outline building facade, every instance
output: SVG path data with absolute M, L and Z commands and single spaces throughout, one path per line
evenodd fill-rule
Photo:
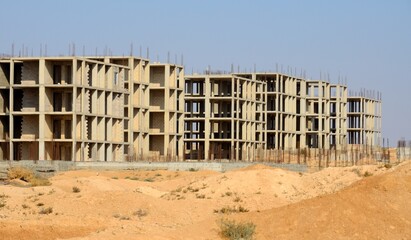
M 174 160 L 180 160 L 178 153 L 183 151 L 183 121 L 182 117 L 183 95 L 183 67 L 170 64 L 150 64 L 148 60 L 131 57 L 43 57 L 39 58 L 10 58 L 0 60 L 0 103 L 1 107 L 0 118 L 0 158 L 11 159 L 87 161 L 132 161 L 145 159 L 162 160 L 173 157 Z
M 224 159 L 247 161 L 255 161 L 266 157 L 266 150 L 279 149 L 287 150 L 308 148 L 331 149 L 346 149 L 348 144 L 357 144 L 380 145 L 381 139 L 381 98 L 348 96 L 346 86 L 342 84 L 332 84 L 326 81 L 318 80 L 310 80 L 278 73 L 234 73 L 230 74 L 210 74 L 185 76 L 185 127 L 184 138 L 185 150 L 184 159 L 203 159 L 207 160 Z
M 0 59 L 0 159 L 23 160 L 112 161 L 147 161 L 219 160 L 254 161 L 264 160 L 267 150 L 316 148 L 325 149 L 341 149 L 350 144 L 381 145 L 381 97 L 363 93 L 348 96 L 347 86 L 320 80 L 311 80 L 279 73 L 253 73 L 209 74 L 185 76 L 183 66 L 172 64 L 152 63 L 147 59 L 131 57 L 85 57 L 71 56 L 67 57 L 12 57 Z

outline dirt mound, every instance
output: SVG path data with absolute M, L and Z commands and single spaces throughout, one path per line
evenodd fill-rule
M 318 172 L 304 174 L 258 165 L 235 171 L 220 173 L 209 171 L 167 171 L 163 170 L 149 171 L 138 170 L 122 171 L 75 171 L 61 173 L 50 179 L 52 186 L 30 187 L 21 187 L 10 185 L 0 185 L 0 239 L 56 239 L 60 238 L 83 239 L 219 239 L 218 220 L 226 217 L 252 221 L 257 224 L 257 239 L 271 239 L 276 236 L 281 239 L 352 238 L 379 238 L 394 239 L 402 234 L 407 237 L 411 220 L 410 204 L 406 204 L 410 196 L 410 163 L 389 169 L 382 166 L 369 166 L 338 168 L 328 168 Z M 41 213 L 43 208 L 52 208 L 52 213 Z
M 290 205 L 257 213 L 246 214 L 243 218 L 250 220 L 257 224 L 257 239 L 270 239 L 274 236 L 278 239 L 409 239 L 411 235 L 411 164 L 406 164 L 392 172 L 373 177 L 369 177 L 337 193 L 313 198 Z
M 13 240 L 18 239 L 22 240 L 41 239 L 47 240 L 58 239 L 66 239 L 76 237 L 83 237 L 88 235 L 93 232 L 95 232 L 99 228 L 90 226 L 65 224 L 63 225 L 57 225 L 46 223 L 37 224 L 31 223 L 28 224 L 20 222 L 0 222 L 0 239 L 5 240 Z

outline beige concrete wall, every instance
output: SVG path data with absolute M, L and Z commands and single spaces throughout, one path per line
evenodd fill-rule
M 150 83 L 152 86 L 159 87 L 164 87 L 165 85 L 165 72 L 164 67 L 159 67 L 151 66 L 150 69 Z
M 155 133 L 164 133 L 165 129 L 164 117 L 164 113 L 160 113 L 162 112 L 158 113 L 151 113 L 150 116 L 150 132 Z
M 150 110 L 164 110 L 165 99 L 164 95 L 164 91 L 160 90 L 150 90 Z
M 9 91 L 8 89 L 0 90 L 0 113 L 4 113 L 8 112 L 9 104 Z
M 10 64 L 8 63 L 0 63 L 0 86 L 9 86 L 10 84 Z
M 112 141 L 117 142 L 122 142 L 123 140 L 123 124 L 122 120 L 116 119 L 114 121 L 113 119 L 112 135 Z
M 22 134 L 21 138 L 23 139 L 27 139 L 34 140 L 39 138 L 39 117 L 35 115 L 31 116 L 25 116 L 27 115 L 23 116 L 22 125 Z
M 6 117 L 8 118 L 8 116 L 4 117 L 0 117 L 0 139 L 4 140 L 5 138 L 6 140 L 6 136 L 7 134 L 5 133 L 9 131 L 8 125 L 7 127 L 8 124 L 6 123 L 8 119 L 6 119 Z
M 25 88 L 23 91 L 22 107 L 22 111 L 25 112 L 35 112 L 39 111 L 39 93 L 37 88 Z
M 53 139 L 53 125 L 52 116 L 48 115 L 46 116 L 45 116 L 44 133 L 44 138 L 47 139 Z
M 160 136 L 152 135 L 154 136 L 150 136 L 150 144 L 149 142 L 150 148 L 150 153 L 156 155 L 156 154 L 163 155 L 165 154 L 164 147 L 164 135 L 158 135 Z
M 28 62 L 24 62 L 22 70 L 22 79 L 21 81 L 22 85 L 28 85 L 39 84 L 39 62 L 37 61 L 26 61 Z
M 45 64 L 44 73 L 44 79 L 42 79 L 45 84 L 53 84 L 53 62 L 49 61 L 45 61 L 44 64 Z

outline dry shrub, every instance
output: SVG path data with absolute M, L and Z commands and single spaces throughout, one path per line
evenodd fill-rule
M 241 202 L 241 198 L 239 196 L 235 196 L 237 197 L 232 201 L 237 202 Z
M 367 171 L 366 171 L 363 176 L 365 177 L 369 177 L 373 175 L 373 174 Z
M 53 212 L 53 211 L 52 207 L 48 207 L 46 208 L 42 208 L 39 212 L 39 214 L 49 214 Z
M 243 213 L 248 212 L 250 211 L 246 208 L 240 205 L 241 206 L 236 207 L 236 206 L 231 207 L 229 206 L 224 207 L 220 209 L 215 209 L 214 212 L 215 213 L 229 214 L 234 213 Z
M 17 179 L 30 183 L 30 185 L 34 187 L 37 186 L 48 186 L 52 184 L 48 181 L 48 179 L 37 176 L 29 169 L 22 167 L 13 167 L 11 168 L 10 168 L 7 174 L 9 180 Z
M 134 216 L 138 216 L 140 218 L 148 215 L 148 212 L 146 210 L 142 209 L 139 209 L 133 213 Z
M 6 195 L 3 193 L 4 194 L 0 194 L 0 208 L 2 208 L 6 206 L 6 200 L 4 200 L 10 196 Z
M 33 172 L 30 170 L 26 168 L 20 167 L 13 167 L 11 168 L 10 168 L 7 174 L 9 180 L 18 179 L 26 182 L 30 182 L 30 181 L 34 176 Z
M 352 173 L 353 171 L 356 175 L 357 174 L 358 177 L 362 177 L 361 171 L 359 169 L 355 168 L 356 169 L 352 169 Z
M 253 239 L 253 236 L 255 232 L 255 228 L 256 226 L 254 223 L 250 222 L 236 222 L 233 220 L 221 219 L 219 226 L 220 226 L 221 232 L 220 232 L 223 237 L 232 240 L 239 240 L 237 239 L 249 240 Z
M 198 194 L 197 193 L 196 198 L 203 199 L 205 198 L 205 194 Z
M 45 178 L 37 177 L 32 178 L 30 181 L 29 181 L 33 187 L 38 186 L 50 186 L 51 184 L 49 180 Z

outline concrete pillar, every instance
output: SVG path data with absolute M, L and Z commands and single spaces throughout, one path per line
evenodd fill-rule
M 240 108 L 239 103 L 240 105 L 239 97 L 240 85 L 240 81 L 237 81 L 237 85 L 236 92 L 237 93 L 235 97 L 236 97 L 236 101 L 237 107 L 235 110 L 237 112 L 237 116 L 235 117 L 239 118 L 239 111 L 238 111 Z M 237 141 L 236 144 L 236 161 L 241 160 L 243 160 L 239 158 L 239 154 L 241 150 L 240 148 L 239 141 Z M 237 121 L 236 128 L 236 139 L 238 140 L 240 137 L 239 132 L 240 126 L 240 121 Z
M 169 82 L 171 79 L 169 78 L 170 74 L 170 65 L 166 65 L 164 66 L 165 70 L 165 74 L 164 85 L 165 89 L 164 102 L 164 150 L 164 152 L 166 158 L 168 153 L 169 155 L 169 146 L 170 132 L 169 125 L 170 117 L 169 100 L 170 96 L 169 92 L 170 90 L 169 86 Z
M 10 161 L 13 161 L 14 160 L 13 156 L 14 148 L 13 144 L 14 132 L 14 123 L 13 119 L 14 115 L 13 113 L 14 109 L 13 110 L 14 104 L 14 86 L 13 88 L 14 82 L 14 61 L 10 61 L 10 85 L 9 104 L 9 108 L 10 112 L 9 117 L 9 126 L 10 130 L 9 132 L 10 136 L 9 149 L 9 157 Z
M 77 89 L 74 85 L 73 89 L 72 100 L 72 128 L 71 126 L 72 134 L 71 133 L 73 139 L 72 144 L 72 155 L 71 153 L 72 159 L 70 160 L 75 161 L 79 159 L 76 159 L 76 145 L 78 137 L 77 136 L 76 126 L 77 124 L 77 118 L 75 113 L 78 111 L 76 102 L 77 94 Z M 76 76 L 77 62 L 74 58 L 72 61 L 72 83 L 76 83 L 77 81 Z
M 234 87 L 237 80 L 236 78 L 232 77 L 231 80 L 231 114 L 232 112 L 231 119 L 231 133 L 230 131 L 231 144 L 230 155 L 234 153 L 234 156 L 231 156 L 231 161 L 233 158 L 237 161 L 235 145 L 236 146 L 235 142 L 235 138 L 234 133 L 235 124 L 234 124 L 236 121 L 233 115 L 235 110 L 234 108 L 235 100 L 234 102 L 235 97 L 233 96 L 235 88 Z
M 46 160 L 45 151 L 45 122 L 46 124 L 45 117 L 45 86 L 44 88 L 45 80 L 45 72 L 46 68 L 44 59 L 40 59 L 39 68 L 39 85 L 40 83 L 39 91 L 39 154 L 38 159 L 41 160 Z
M 210 80 L 209 76 L 206 76 L 204 80 L 205 82 L 205 127 L 204 125 L 205 139 L 204 149 L 205 159 L 206 161 L 210 160 L 209 157 L 209 153 L 213 152 L 212 151 L 210 143 L 210 136 L 211 132 L 210 123 L 211 105 L 209 97 L 211 96 L 211 91 L 210 93 L 211 87 Z

